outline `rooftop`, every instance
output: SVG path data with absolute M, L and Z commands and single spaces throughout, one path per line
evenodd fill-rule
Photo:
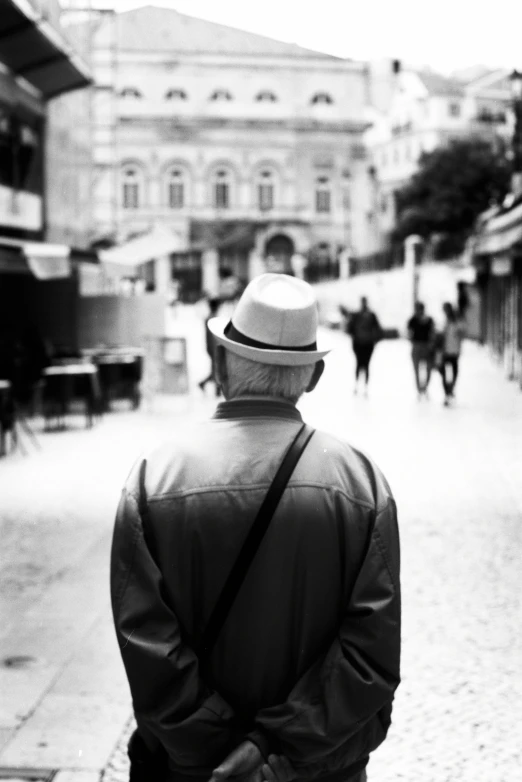
M 310 50 L 293 43 L 288 43 L 234 28 L 182 14 L 175 10 L 150 5 L 117 14 L 118 43 L 123 51 L 152 51 L 163 52 L 168 51 L 187 54 L 192 53 L 269 56 L 300 57 L 333 60 L 341 59 L 331 55 Z
M 420 71 L 416 73 L 428 91 L 431 95 L 453 97 L 464 96 L 464 91 L 463 84 L 456 79 L 449 78 L 430 71 Z

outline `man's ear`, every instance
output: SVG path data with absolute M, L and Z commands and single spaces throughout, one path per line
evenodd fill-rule
M 228 372 L 226 358 L 226 350 L 222 345 L 218 345 L 215 347 L 214 358 L 215 366 L 214 366 L 216 378 L 219 385 L 223 390 L 228 379 Z
M 314 390 L 322 375 L 324 371 L 325 367 L 324 359 L 323 361 L 322 359 L 315 364 L 313 374 L 311 379 L 306 389 L 306 392 L 310 392 Z

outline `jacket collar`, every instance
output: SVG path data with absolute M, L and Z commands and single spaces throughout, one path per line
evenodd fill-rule
M 291 403 L 282 399 L 273 397 L 259 397 L 245 396 L 219 403 L 212 419 L 230 419 L 263 417 L 278 418 L 297 421 L 302 421 L 302 416 L 295 406 Z

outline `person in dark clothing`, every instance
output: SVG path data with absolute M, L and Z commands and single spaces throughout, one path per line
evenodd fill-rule
M 444 395 L 444 405 L 448 407 L 454 399 L 456 381 L 458 377 L 459 365 L 462 343 L 466 335 L 466 329 L 465 322 L 461 319 L 451 303 L 447 302 L 443 306 L 443 310 L 446 317 L 446 321 L 440 338 L 439 351 L 439 365 L 441 373 Z
M 458 316 L 460 320 L 466 320 L 467 313 L 470 306 L 469 294 L 466 283 L 463 281 L 459 281 L 457 284 L 457 308 Z
M 242 290 L 241 282 L 229 267 L 222 267 L 219 271 L 219 297 L 220 301 L 227 301 L 236 302 L 241 294 Z
M 213 337 L 208 327 L 208 323 L 210 319 L 216 317 L 218 313 L 220 305 L 220 298 L 211 298 L 208 300 L 209 312 L 205 320 L 206 349 L 211 361 L 211 369 L 209 375 L 197 384 L 203 392 L 208 382 L 214 382 L 216 387 L 216 396 L 219 396 L 220 392 L 218 384 L 215 377 L 214 354 L 214 346 Z
M 356 395 L 358 388 L 358 382 L 361 375 L 364 375 L 365 383 L 365 394 L 367 393 L 369 378 L 369 370 L 371 358 L 376 344 L 382 337 L 382 329 L 376 315 L 368 306 L 367 297 L 361 297 L 361 309 L 353 315 L 348 325 L 347 331 L 352 338 L 352 345 L 356 360 L 355 381 L 354 392 Z
M 433 363 L 433 355 L 435 332 L 435 327 L 433 319 L 425 313 L 425 305 L 421 302 L 416 302 L 414 315 L 409 320 L 407 326 L 408 336 L 412 344 L 412 358 L 418 395 L 420 399 L 427 394 Z
M 370 755 L 386 738 L 391 723 L 394 695 L 400 682 L 401 618 L 400 546 L 396 504 L 387 480 L 370 458 L 329 432 L 314 431 L 278 502 L 274 516 L 208 657 L 205 645 L 215 607 L 272 482 L 291 443 L 303 430 L 303 419 L 296 406 L 303 393 L 312 392 L 322 376 L 329 338 L 318 330 L 317 302 L 311 285 L 294 277 L 275 273 L 262 275 L 249 282 L 230 319 L 221 316 L 208 322 L 216 341 L 216 370 L 224 397 L 210 420 L 173 428 L 170 439 L 139 457 L 125 483 L 115 521 L 111 554 L 111 598 L 116 633 L 130 688 L 137 729 L 129 746 L 132 782 L 347 782 L 365 782 Z

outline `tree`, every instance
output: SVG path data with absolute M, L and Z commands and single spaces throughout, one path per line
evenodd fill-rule
M 400 240 L 411 234 L 417 234 L 426 239 L 438 240 L 440 256 L 461 252 L 479 214 L 495 203 L 500 203 L 509 190 L 511 169 L 507 156 L 501 145 L 477 138 L 457 139 L 421 156 L 418 171 L 406 186 L 397 193 L 398 220 L 393 239 Z

